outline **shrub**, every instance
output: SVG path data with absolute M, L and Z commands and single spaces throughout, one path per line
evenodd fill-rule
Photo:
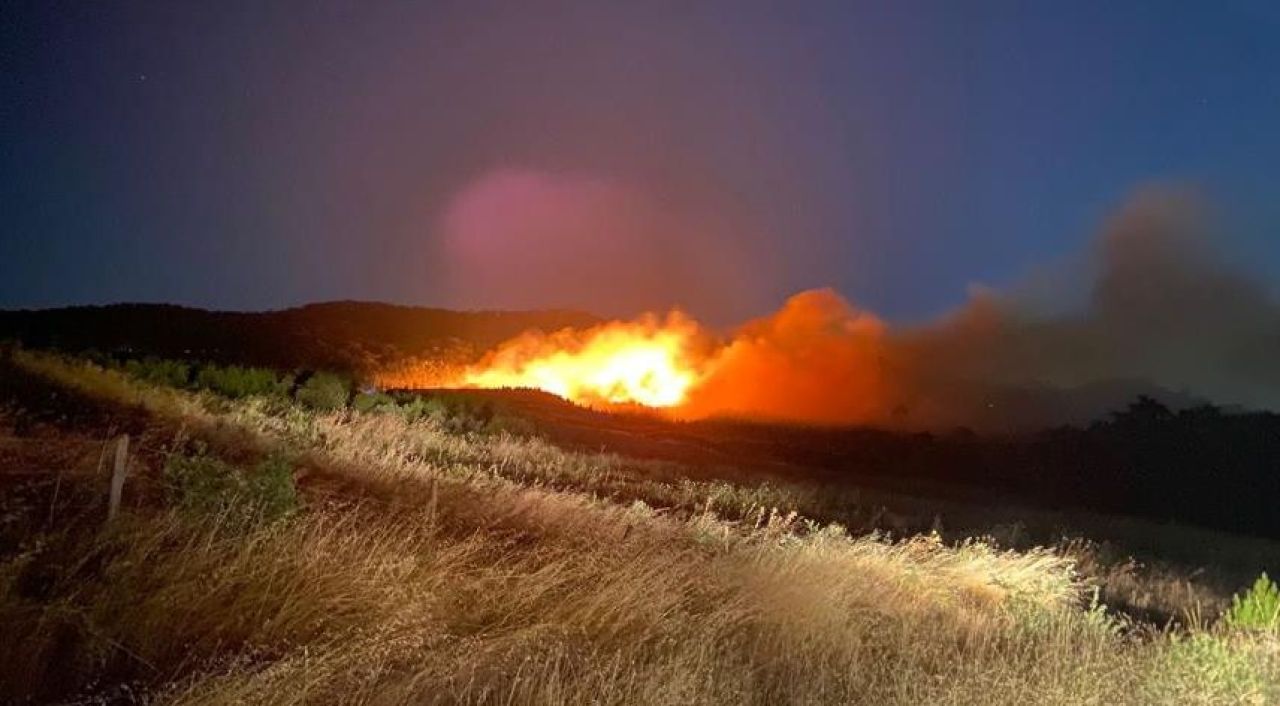
M 125 372 L 134 377 L 154 384 L 177 388 L 184 388 L 189 384 L 191 377 L 191 367 L 185 362 L 150 357 L 140 360 L 129 360 L 124 365 Z
M 1280 588 L 1263 572 L 1247 592 L 1233 596 L 1231 606 L 1224 615 L 1225 624 L 1231 628 L 1253 630 L 1280 630 Z
M 416 418 L 426 417 L 442 423 L 452 416 L 452 407 L 441 397 L 418 397 L 409 408 L 411 414 L 416 414 Z
M 246 487 L 248 498 L 265 518 L 274 519 L 290 514 L 298 508 L 298 499 L 293 472 L 293 464 L 281 455 L 272 455 L 260 462 L 246 478 Z
M 424 418 L 429 419 L 444 431 L 456 434 L 499 434 L 504 433 L 516 436 L 536 436 L 537 426 L 526 418 L 505 411 L 490 400 L 476 398 L 463 393 L 423 394 L 401 394 L 387 399 L 400 402 L 389 406 L 411 423 Z
M 407 422 L 412 423 L 428 415 L 425 406 L 425 401 L 419 397 L 415 397 L 411 399 L 404 399 L 403 396 L 397 396 L 397 403 L 396 410 Z
M 361 392 L 355 396 L 352 403 L 352 407 L 358 412 L 385 411 L 389 411 L 397 409 L 396 401 L 393 397 L 381 392 L 373 391 L 375 392 Z
M 320 372 L 312 375 L 298 390 L 296 394 L 296 400 L 304 406 L 314 410 L 330 411 L 342 408 L 346 405 L 349 393 L 347 383 L 339 376 L 329 373 Z
M 209 365 L 201 368 L 196 375 L 195 384 L 197 388 L 210 390 L 227 397 L 237 399 L 253 395 L 271 396 L 285 394 L 290 386 L 290 379 L 269 369 L 237 366 L 233 365 L 224 367 Z
M 1275 695 L 1274 672 L 1268 668 L 1265 653 L 1258 651 L 1256 645 L 1226 636 L 1196 632 L 1186 635 L 1173 635 L 1162 650 L 1141 699 L 1141 703 L 1164 704 L 1276 704 L 1267 694 Z
M 226 514 L 233 522 L 255 520 L 272 521 L 292 513 L 298 505 L 292 465 L 281 456 L 269 457 L 250 469 L 243 470 L 200 451 L 192 455 L 172 454 L 165 465 L 165 476 L 169 483 L 173 502 L 183 509 L 204 514 Z

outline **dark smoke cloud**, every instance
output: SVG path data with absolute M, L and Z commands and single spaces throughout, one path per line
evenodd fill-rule
M 1045 299 L 1042 291 L 1031 305 L 1014 293 L 981 292 L 959 311 L 933 326 L 895 334 L 891 348 L 917 405 L 960 422 L 975 416 L 995 423 L 1077 421 L 1124 402 L 1123 396 L 1139 391 L 1176 393 L 1254 407 L 1280 408 L 1280 308 L 1260 283 L 1226 265 L 1202 201 L 1192 190 L 1151 186 L 1138 192 L 1109 220 L 1093 244 L 1089 260 L 1076 271 L 1090 282 L 1083 306 L 1048 316 L 1036 311 Z M 1077 298 L 1071 282 L 1056 297 L 1065 302 Z

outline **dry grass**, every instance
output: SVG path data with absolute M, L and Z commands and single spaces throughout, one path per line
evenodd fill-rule
M 891 543 L 874 536 L 857 537 L 734 497 L 731 503 L 694 497 L 709 486 L 629 483 L 630 499 L 620 498 L 609 457 L 569 454 L 531 439 L 450 436 L 426 422 L 409 424 L 391 415 L 314 415 L 261 402 L 232 405 L 138 385 L 119 375 L 23 353 L 21 365 L 89 394 L 140 405 L 217 443 L 303 450 L 312 500 L 306 511 L 288 520 L 233 532 L 215 516 L 192 516 L 161 508 L 135 514 L 109 532 L 70 527 L 0 568 L 0 625 L 24 639 L 0 644 L 4 696 L 39 694 L 52 683 L 102 693 L 110 684 L 133 683 L 157 702 L 192 704 L 267 703 L 700 704 L 743 703 L 990 704 L 1269 703 L 1280 697 L 1280 661 L 1275 635 L 1227 634 L 1211 627 L 1181 636 L 1124 625 L 1093 608 L 1070 559 L 1046 550 L 1010 553 L 976 541 L 950 547 L 929 536 Z M 36 595 L 22 583 L 39 567 L 49 576 Z M 340 482 L 338 499 L 325 489 Z

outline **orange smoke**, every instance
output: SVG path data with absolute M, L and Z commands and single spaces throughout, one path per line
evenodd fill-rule
M 681 412 L 688 417 L 730 416 L 762 418 L 823 423 L 862 423 L 884 418 L 889 410 L 889 387 L 884 369 L 885 327 L 877 317 L 856 309 L 831 289 L 805 291 L 791 297 L 777 313 L 745 324 L 716 354 L 708 366 L 708 373 L 691 393 Z
M 672 416 L 683 418 L 734 416 L 835 423 L 868 421 L 884 417 L 888 387 L 882 376 L 883 324 L 872 315 L 856 310 L 830 289 L 797 293 L 773 316 L 750 322 L 727 340 L 719 340 L 689 317 L 674 311 L 661 319 L 651 315 L 630 322 L 616 321 L 585 330 L 565 330 L 550 335 L 531 331 L 503 344 L 463 372 L 454 384 L 485 388 L 534 388 L 589 406 L 634 405 L 660 409 Z

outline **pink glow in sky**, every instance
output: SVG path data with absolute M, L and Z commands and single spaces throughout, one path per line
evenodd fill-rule
M 722 310 L 725 299 L 747 295 L 763 274 L 748 269 L 749 253 L 712 220 L 670 206 L 632 185 L 599 176 L 506 168 L 488 172 L 462 189 L 452 200 L 441 221 L 442 243 L 451 289 L 477 306 L 498 308 L 554 306 L 573 307 L 589 301 L 594 310 L 622 314 L 677 305 L 706 310 Z

